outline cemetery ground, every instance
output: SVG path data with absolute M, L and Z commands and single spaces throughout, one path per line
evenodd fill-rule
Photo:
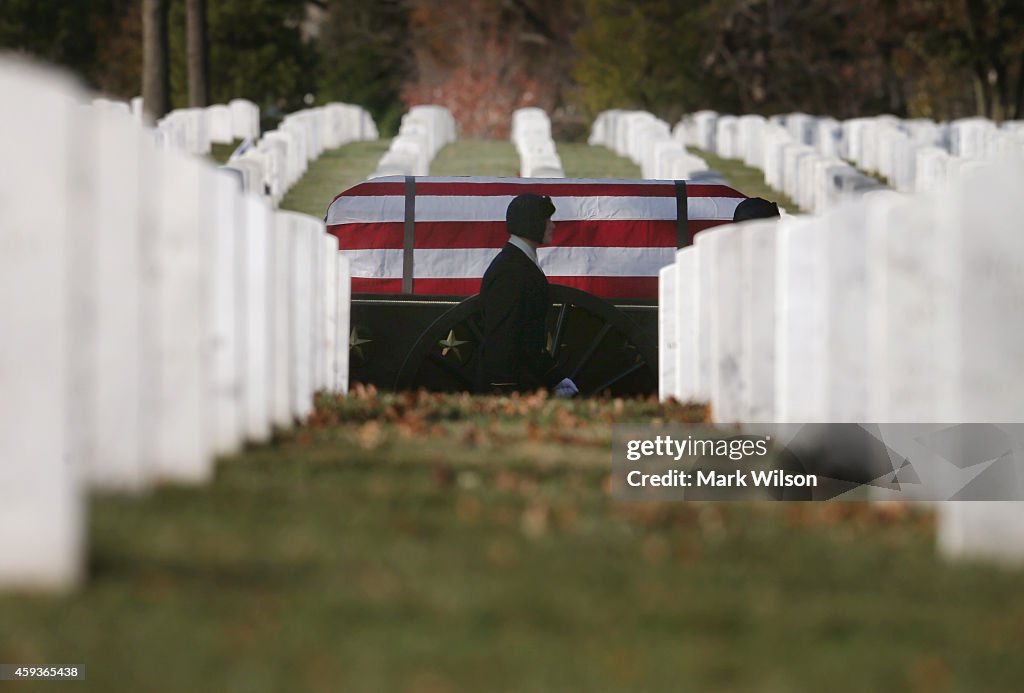
M 316 412 L 300 428 L 276 433 L 272 442 L 219 460 L 213 482 L 203 487 L 164 486 L 143 497 L 94 495 L 89 504 L 87 575 L 82 588 L 65 596 L 0 596 L 0 662 L 83 665 L 85 682 L 36 682 L 32 690 L 210 690 L 496 691 L 509 690 L 1018 690 L 1024 670 L 1018 647 L 1024 635 L 1023 570 L 944 562 L 935 551 L 934 514 L 925 507 L 878 504 L 617 503 L 608 496 L 612 423 L 700 422 L 705 408 L 645 400 L 553 400 L 537 395 L 511 399 L 418 393 L 382 394 L 356 385 L 348 398 L 318 397 Z M 333 196 L 368 175 L 389 142 L 358 142 L 323 154 L 281 205 L 321 217 Z M 519 161 L 509 143 L 461 143 L 436 157 L 431 174 L 514 175 Z M 602 148 L 558 144 L 567 177 L 639 177 L 638 167 Z M 742 163 L 707 160 L 747 195 L 778 196 L 740 177 Z
M 775 202 L 792 215 L 804 212 L 795 202 L 782 192 L 770 188 L 765 182 L 763 172 L 755 168 L 745 165 L 742 161 L 722 158 L 708 151 L 691 147 L 689 151 L 705 160 L 710 169 L 717 171 L 729 182 L 730 186 L 750 197 L 760 197 Z
M 684 681 L 690 690 L 1014 690 L 1024 674 L 1022 571 L 945 563 L 935 553 L 932 513 L 906 505 L 832 504 L 621 504 L 608 497 L 612 422 L 699 422 L 706 409 L 650 400 L 551 400 L 539 395 L 511 399 L 418 393 L 382 394 L 358 386 L 349 398 L 321 397 L 306 426 L 277 434 L 272 443 L 219 461 L 213 483 L 204 488 L 162 487 L 145 498 L 94 496 L 90 509 L 88 578 L 81 590 L 66 597 L 0 597 L 0 662 L 81 663 L 87 671 L 82 690 L 327 690 L 678 690 Z

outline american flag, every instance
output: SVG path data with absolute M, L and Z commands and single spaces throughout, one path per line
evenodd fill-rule
M 505 210 L 516 195 L 527 192 L 550 196 L 556 209 L 553 219 L 556 223 L 552 244 L 538 249 L 540 264 L 551 283 L 568 285 L 608 299 L 657 299 L 659 269 L 673 262 L 680 235 L 679 217 L 681 209 L 689 237 L 704 229 L 731 222 L 735 206 L 746 196 L 724 185 L 694 183 L 680 186 L 675 181 L 458 177 L 416 177 L 390 176 L 365 181 L 336 196 L 326 215 L 327 230 L 338 237 L 340 250 L 350 258 L 353 293 L 403 293 L 403 273 L 411 275 L 412 293 L 419 295 L 470 295 L 478 293 L 484 270 L 509 237 L 505 229 Z M 682 186 L 685 191 L 683 206 L 678 195 Z M 409 249 L 412 253 L 411 268 L 406 258 Z

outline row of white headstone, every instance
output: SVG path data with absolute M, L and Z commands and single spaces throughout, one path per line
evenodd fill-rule
M 605 146 L 621 156 L 626 157 L 641 167 L 642 177 L 646 179 L 668 180 L 679 179 L 693 179 L 709 169 L 707 163 L 701 158 L 687 151 L 684 141 L 672 134 L 669 124 L 646 111 L 634 111 L 614 109 L 602 112 L 595 120 L 588 141 L 590 145 Z
M 731 116 L 705 110 L 682 118 L 675 132 L 688 144 L 727 158 L 740 159 L 764 172 L 767 185 L 792 197 L 803 209 L 818 212 L 842 201 L 884 187 L 860 170 L 885 177 L 893 188 L 903 193 L 934 191 L 948 180 L 957 180 L 962 170 L 1007 153 L 1024 152 L 1024 121 L 1006 122 L 999 126 L 984 118 L 969 118 L 941 124 L 927 119 L 904 120 L 888 115 L 842 121 L 796 113 L 765 118 L 759 115 Z
M 799 216 L 718 227 L 698 234 L 694 245 L 678 250 L 675 263 L 660 271 L 660 397 L 709 402 L 715 421 L 753 423 L 854 422 L 1016 422 L 1024 419 L 1024 239 L 1019 222 L 1024 216 L 1024 160 L 1011 158 L 973 170 L 934 193 L 911 196 L 890 191 L 872 193 L 816 216 Z M 945 503 L 940 506 L 940 548 L 952 555 L 990 555 L 1024 560 L 1024 503 Z
M 77 85 L 48 70 L 11 59 L 0 60 L 0 91 L 8 99 L 0 123 L 0 146 L 8 165 L 0 167 L 0 335 L 0 589 L 59 589 L 75 585 L 84 575 L 86 496 L 91 489 L 139 493 L 159 482 L 200 483 L 210 480 L 215 456 L 237 450 L 244 441 L 267 441 L 274 426 L 289 426 L 309 415 L 316 390 L 344 394 L 348 383 L 349 265 L 319 219 L 293 213 L 273 212 L 264 199 L 242 194 L 234 180 L 198 158 L 161 147 L 130 114 L 89 104 Z
M 428 174 L 431 163 L 438 152 L 447 144 L 456 140 L 457 132 L 455 120 L 448 108 L 436 105 L 419 105 L 413 107 L 403 115 L 398 133 L 392 140 L 388 150 L 380 159 L 375 170 L 369 177 L 374 178 L 393 175 L 424 176 Z
M 524 107 L 513 112 L 510 130 L 510 138 L 516 149 L 520 160 L 519 173 L 520 177 L 565 178 L 564 169 L 551 133 L 550 119 L 544 110 L 536 107 Z
M 157 122 L 153 134 L 158 144 L 164 147 L 177 149 L 196 155 L 210 154 L 212 143 L 228 144 L 235 140 L 260 137 L 260 117 L 258 105 L 244 99 L 235 99 L 226 104 L 218 104 L 203 108 L 174 109 Z M 95 106 L 132 115 L 140 125 L 146 123 L 142 97 L 135 97 L 129 103 L 99 97 L 92 100 Z
M 742 159 L 746 165 L 762 170 L 767 186 L 787 195 L 805 210 L 819 212 L 843 201 L 885 186 L 842 159 L 840 150 L 842 127 L 832 118 L 811 119 L 803 114 L 765 118 L 759 115 L 731 116 L 708 111 L 703 111 L 684 117 L 675 128 L 676 135 L 691 145 L 730 159 Z
M 265 133 L 253 147 L 245 147 L 228 161 L 227 167 L 238 171 L 244 189 L 250 193 L 264 195 L 275 205 L 279 204 L 288 190 L 302 178 L 311 162 L 320 157 L 325 150 L 333 149 L 354 141 L 377 140 L 378 130 L 370 114 L 361 106 L 339 103 L 331 103 L 320 107 L 305 109 L 286 115 L 277 129 Z

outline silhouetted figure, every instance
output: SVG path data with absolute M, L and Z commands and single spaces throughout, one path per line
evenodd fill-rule
M 545 320 L 550 305 L 548 281 L 539 264 L 536 250 L 539 245 L 550 243 L 555 225 L 550 219 L 556 209 L 549 197 L 533 194 L 522 194 L 513 199 L 506 212 L 506 226 L 511 238 L 490 264 L 483 277 L 480 295 L 483 311 L 482 369 L 480 389 L 485 392 L 502 393 L 548 388 L 560 396 L 572 396 L 578 392 L 576 385 L 562 374 L 555 360 L 547 350 Z
M 733 222 L 736 223 L 755 219 L 772 218 L 780 218 L 780 212 L 777 204 L 760 197 L 746 198 L 737 206 L 734 212 Z

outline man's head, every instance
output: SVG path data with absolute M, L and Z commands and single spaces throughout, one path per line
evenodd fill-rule
M 550 197 L 529 193 L 516 196 L 509 205 L 506 214 L 506 227 L 509 234 L 519 236 L 537 245 L 550 243 L 554 225 L 550 218 L 556 212 Z
M 780 217 L 779 209 L 776 203 L 767 200 L 759 197 L 745 199 L 741 202 L 737 206 L 734 212 L 733 222 L 736 223 L 755 219 L 770 218 L 776 218 Z

